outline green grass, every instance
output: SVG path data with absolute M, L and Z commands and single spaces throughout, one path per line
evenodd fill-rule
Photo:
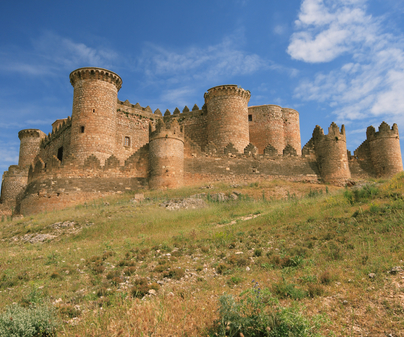
M 331 186 L 274 181 L 254 183 L 233 189 L 227 184 L 218 184 L 208 192 L 229 194 L 235 189 L 242 194 L 242 198 L 225 202 L 207 201 L 208 207 L 195 210 L 168 211 L 158 205 L 165 200 L 201 193 L 200 188 L 188 188 L 172 191 L 147 191 L 145 202 L 131 203 L 132 194 L 117 195 L 60 211 L 26 217 L 17 221 L 2 221 L 0 227 L 0 312 L 13 303 L 25 307 L 44 299 L 55 308 L 60 321 L 57 332 L 62 335 L 129 335 L 133 336 L 181 334 L 191 336 L 223 332 L 222 321 L 230 302 L 243 308 L 237 319 L 244 324 L 244 333 L 232 324 L 231 329 L 248 337 L 248 324 L 257 329 L 270 328 L 273 337 L 295 331 L 294 336 L 328 336 L 351 335 L 354 328 L 364 334 L 376 335 L 386 332 L 394 334 L 404 329 L 403 304 L 400 299 L 404 292 L 403 273 L 388 273 L 395 266 L 403 267 L 404 201 L 404 175 L 398 175 L 391 180 L 380 183 L 376 181 L 357 189 L 337 189 Z M 252 311 L 250 293 L 252 279 L 268 294 L 260 308 L 271 320 L 262 325 Z M 56 234 L 53 240 L 32 244 L 21 240 L 25 235 Z M 54 229 L 53 223 L 74 220 L 74 227 Z M 293 316 L 299 324 L 294 327 L 289 324 Z

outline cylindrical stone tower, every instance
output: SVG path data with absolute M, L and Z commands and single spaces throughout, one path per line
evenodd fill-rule
M 399 138 L 399 134 L 397 124 L 393 124 L 391 129 L 387 123 L 383 122 L 379 127 L 379 131 L 376 133 L 374 127 L 370 126 L 367 130 L 367 138 L 369 142 L 371 160 L 378 176 L 388 177 L 403 171 L 403 166 Z
M 208 142 L 212 142 L 217 148 L 219 152 L 223 153 L 224 148 L 231 142 L 240 153 L 243 153 L 244 149 L 249 143 L 248 105 L 249 100 L 251 96 L 250 92 L 241 88 L 236 85 L 222 85 L 211 88 L 204 96 L 208 113 L 207 117 L 208 121 L 207 126 Z
M 183 186 L 184 170 L 184 133 L 183 126 L 179 125 L 178 121 L 174 119 L 170 124 L 165 124 L 159 119 L 156 126 L 156 130 L 150 133 L 149 148 L 149 161 L 150 167 L 149 186 L 151 189 L 176 188 Z
M 351 177 L 348 161 L 345 128 L 343 124 L 340 132 L 339 127 L 333 122 L 328 130 L 328 135 L 324 135 L 323 129 L 318 126 L 314 129 L 313 134 L 314 147 L 318 166 L 322 179 L 326 182 L 337 183 L 345 181 Z
M 292 146 L 296 151 L 297 155 L 300 156 L 301 154 L 301 146 L 300 127 L 299 114 L 296 110 L 288 108 L 282 108 L 284 124 L 284 128 L 285 146 L 288 144 Z
M 35 158 L 38 154 L 40 150 L 40 146 L 42 139 L 46 137 L 45 133 L 40 130 L 36 129 L 27 129 L 19 131 L 18 136 L 20 140 L 19 162 L 18 163 L 19 167 L 24 168 L 32 164 Z
M 1 192 L 0 203 L 5 204 L 11 207 L 15 207 L 16 203 L 16 199 L 19 194 L 24 191 L 28 183 L 28 172 L 27 168 L 23 168 L 17 165 L 13 165 L 9 167 L 8 171 L 4 172 L 2 180 Z
M 268 122 L 266 126 L 267 130 L 266 134 L 261 136 L 266 138 L 266 145 L 272 145 L 278 152 L 278 154 L 282 154 L 284 148 L 285 148 L 286 144 L 284 140 L 284 126 L 282 110 L 280 106 L 274 105 L 267 105 Z
M 122 84 L 122 79 L 115 73 L 105 69 L 90 67 L 77 69 L 70 74 L 70 81 L 74 89 L 72 119 L 70 151 L 78 160 L 82 164 L 86 158 L 93 154 L 100 160 L 101 164 L 115 152 L 116 130 L 117 94 Z

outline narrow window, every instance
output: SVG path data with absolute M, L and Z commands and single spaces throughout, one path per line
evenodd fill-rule
M 252 121 L 252 116 L 250 113 L 248 116 L 248 121 Z
M 62 163 L 63 155 L 63 147 L 60 147 L 58 150 L 57 157 Z
M 130 145 L 130 137 L 125 137 L 124 140 L 124 145 L 125 147 L 129 147 Z
M 93 109 L 92 112 L 95 113 L 95 109 Z
M 80 128 L 80 133 L 84 133 L 85 128 L 86 127 L 82 126 Z

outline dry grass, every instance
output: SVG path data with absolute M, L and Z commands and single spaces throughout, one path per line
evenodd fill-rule
M 58 309 L 62 323 L 58 333 L 68 336 L 199 336 L 207 333 L 218 316 L 219 297 L 224 293 L 236 296 L 251 287 L 251 281 L 258 282 L 261 288 L 268 288 L 284 308 L 297 308 L 306 318 L 323 322 L 317 332 L 325 336 L 355 335 L 384 336 L 389 333 L 398 337 L 404 330 L 404 271 L 389 273 L 395 265 L 403 267 L 404 177 L 400 175 L 391 180 L 372 187 L 370 194 L 362 188 L 358 192 L 341 190 L 330 186 L 285 182 L 261 182 L 235 188 L 220 183 L 210 190 L 194 188 L 163 192 L 151 191 L 146 193 L 147 201 L 133 204 L 131 194 L 119 195 L 62 211 L 1 223 L 0 268 L 0 309 L 14 302 L 31 303 L 47 297 Z M 158 206 L 167 199 L 201 193 L 230 193 L 235 190 L 243 194 L 239 201 L 209 202 L 208 208 L 170 212 Z M 57 234 L 57 238 L 47 242 L 31 244 L 20 240 L 25 234 Z M 135 296 L 132 288 L 139 284 L 156 292 L 141 298 Z M 74 228 L 55 231 L 53 224 L 62 221 L 74 221 Z M 349 192 L 358 197 L 349 200 Z

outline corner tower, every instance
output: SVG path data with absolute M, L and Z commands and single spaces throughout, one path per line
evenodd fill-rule
M 387 177 L 403 171 L 403 166 L 399 138 L 399 134 L 397 124 L 393 124 L 392 129 L 387 123 L 383 122 L 379 127 L 378 133 L 373 126 L 369 126 L 366 133 L 369 144 L 371 160 L 378 176 L 383 176 Z
M 18 136 L 20 140 L 19 160 L 18 165 L 19 167 L 24 168 L 32 164 L 35 158 L 38 154 L 40 150 L 40 146 L 41 142 L 45 137 L 45 133 L 40 130 L 36 129 L 26 129 L 19 131 Z
M 236 85 L 221 85 L 209 89 L 204 96 L 208 112 L 207 119 L 207 128 L 208 142 L 215 144 L 218 150 L 222 152 L 226 146 L 231 142 L 240 153 L 243 153 L 244 149 L 249 143 L 248 103 L 251 96 L 250 92 L 241 88 Z
M 314 130 L 312 139 L 314 143 L 314 149 L 321 177 L 324 181 L 333 183 L 338 182 L 343 182 L 351 177 L 348 161 L 346 142 L 346 134 L 344 124 L 341 128 L 341 133 L 338 126 L 333 122 L 328 129 L 328 135 L 325 135 L 323 129 L 317 125 Z
M 155 131 L 150 133 L 149 150 L 150 175 L 149 180 L 149 187 L 153 189 L 170 188 L 177 188 L 183 186 L 184 168 L 184 133 L 183 126 L 180 126 L 177 120 L 173 120 L 169 123 L 165 124 L 162 120 L 158 120 Z
M 70 74 L 70 82 L 74 88 L 72 120 L 70 151 L 78 160 L 82 164 L 86 158 L 93 154 L 99 159 L 102 164 L 115 152 L 116 124 L 117 98 L 117 94 L 121 87 L 122 83 L 122 79 L 115 73 L 101 68 L 87 67 L 77 69 Z

